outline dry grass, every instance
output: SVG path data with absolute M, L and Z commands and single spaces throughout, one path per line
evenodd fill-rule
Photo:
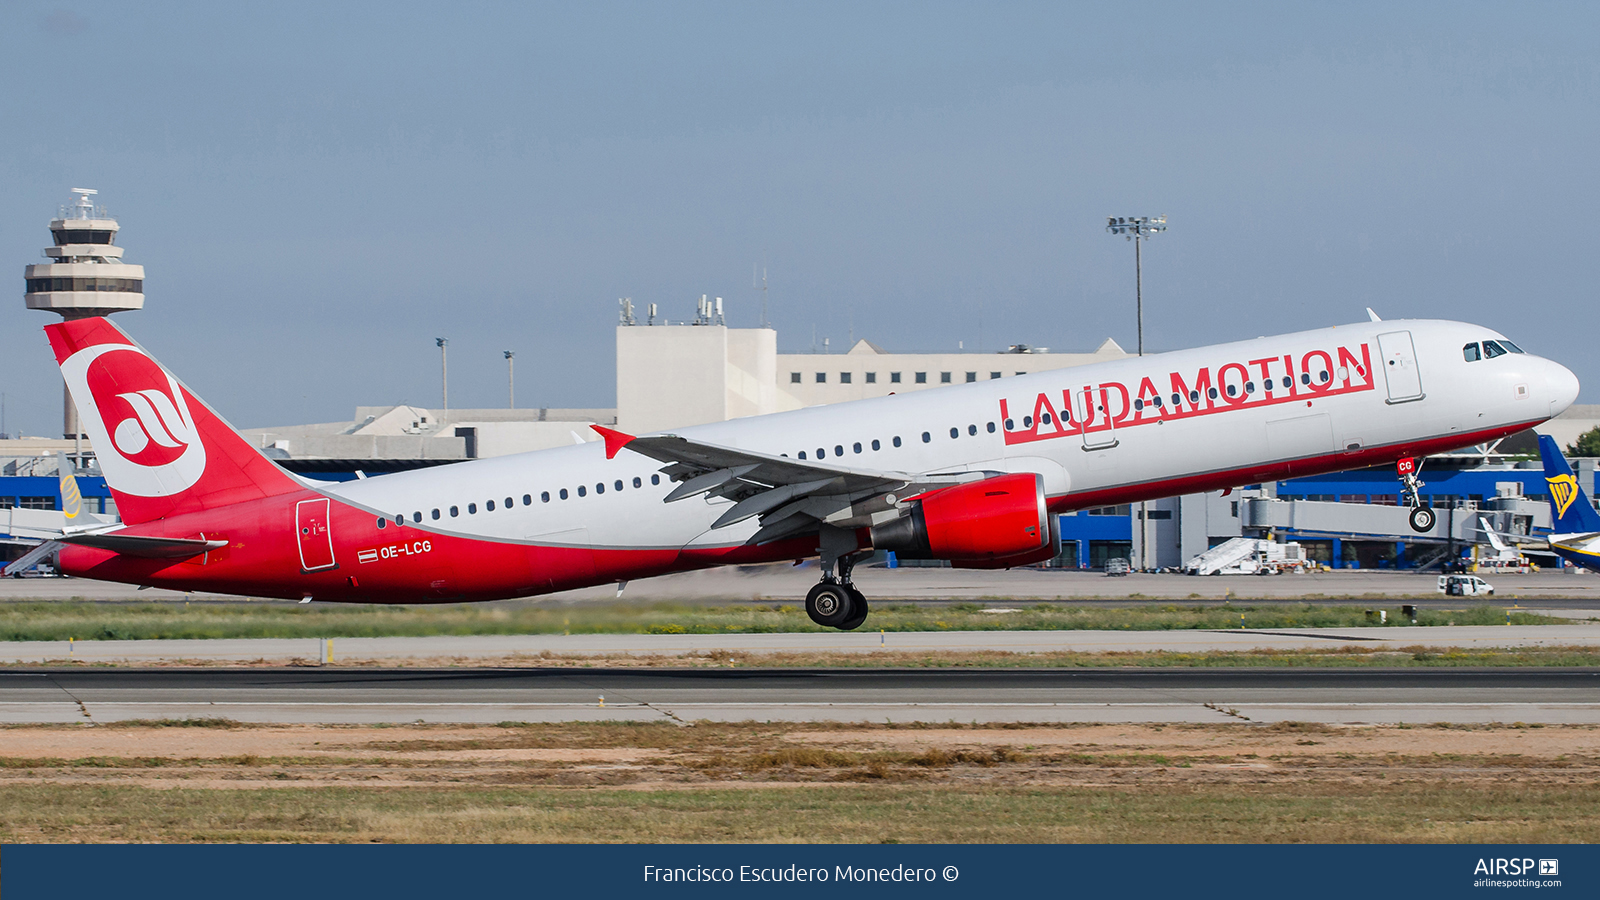
M 1349 727 L 1308 723 L 1201 725 L 1015 725 L 665 724 L 589 723 L 488 726 L 233 726 L 222 720 L 103 726 L 24 726 L 0 729 L 0 841 L 573 841 L 1278 842 L 1492 841 L 1496 842 L 1600 841 L 1600 730 L 1591 727 L 1438 726 Z
M 271 790 L 168 790 L 115 786 L 83 787 L 43 784 L 8 788 L 0 797 L 5 841 L 320 842 L 917 842 L 1158 842 L 1163 843 L 1400 842 L 1539 843 L 1588 842 L 1600 834 L 1600 787 L 1533 789 L 1510 785 L 1464 791 L 1447 783 L 1393 785 L 1379 792 L 1343 783 L 1303 785 L 1291 790 L 1240 789 L 1225 785 L 1082 788 L 983 787 L 953 790 L 930 785 L 862 785 L 789 788 L 623 791 L 451 788 L 410 791 L 286 788 Z

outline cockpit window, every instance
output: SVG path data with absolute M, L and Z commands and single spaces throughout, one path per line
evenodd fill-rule
M 1525 353 L 1522 349 L 1508 340 L 1502 338 L 1497 342 L 1505 349 L 1513 353 Z
M 1487 340 L 1482 343 L 1484 356 L 1485 360 L 1506 354 L 1507 351 L 1500 346 L 1496 341 Z
M 1481 357 L 1478 343 L 1473 342 L 1465 345 L 1463 349 L 1464 360 L 1468 362 L 1479 361 Z

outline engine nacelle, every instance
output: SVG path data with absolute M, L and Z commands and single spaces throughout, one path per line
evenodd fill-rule
M 1047 508 L 1041 475 L 1020 472 L 938 490 L 913 501 L 911 509 L 899 518 L 871 528 L 873 548 L 895 552 L 902 559 L 946 559 L 957 568 L 1003 568 L 1043 561 L 1060 553 L 1059 530 Z

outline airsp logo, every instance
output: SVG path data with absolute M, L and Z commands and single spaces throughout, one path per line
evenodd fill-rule
M 1474 875 L 1503 875 L 1520 876 L 1533 873 L 1536 860 L 1529 858 L 1479 858 L 1474 871 Z M 1537 861 L 1540 875 L 1558 875 L 1558 859 L 1541 859 Z
M 1564 516 L 1576 497 L 1578 490 L 1576 479 L 1571 474 L 1565 474 L 1545 479 L 1551 488 L 1552 496 L 1556 505 L 1558 518 Z
M 182 391 L 174 378 L 134 345 L 100 344 L 80 350 L 61 364 L 62 373 L 79 408 L 85 430 L 99 452 L 100 462 L 110 485 L 121 492 L 146 497 L 170 496 L 186 490 L 197 482 L 205 470 L 205 452 Z

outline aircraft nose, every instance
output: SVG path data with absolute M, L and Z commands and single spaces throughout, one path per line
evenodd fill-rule
M 1576 401 L 1580 387 L 1579 380 L 1573 372 L 1560 364 L 1547 360 L 1548 366 L 1547 379 L 1547 388 L 1551 403 L 1550 415 L 1554 416 L 1565 410 Z

